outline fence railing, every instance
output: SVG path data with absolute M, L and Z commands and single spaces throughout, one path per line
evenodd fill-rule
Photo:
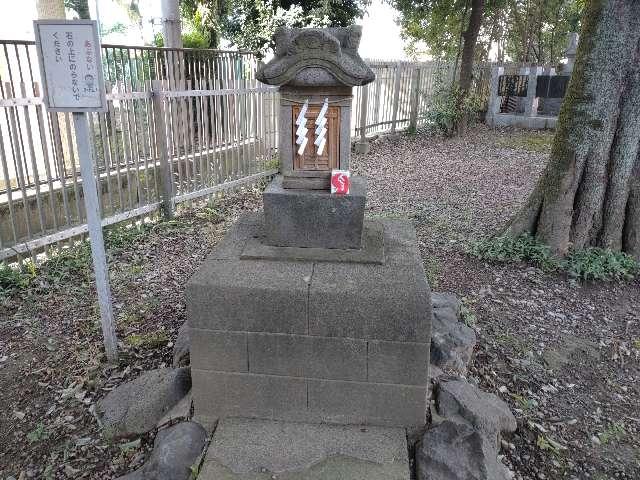
M 107 87 L 108 112 L 88 114 L 96 160 L 96 173 L 103 224 L 107 225 L 148 215 L 161 207 L 215 193 L 221 190 L 249 184 L 274 173 L 277 159 L 277 91 L 255 80 L 256 57 L 249 52 L 239 52 L 103 45 L 103 64 Z M 78 237 L 87 231 L 78 162 L 70 114 L 50 113 L 44 109 L 34 42 L 0 40 L 0 260 L 35 255 L 60 242 Z M 425 122 L 430 104 L 440 82 L 450 81 L 454 71 L 452 64 L 445 62 L 378 62 L 370 62 L 377 79 L 366 87 L 354 89 L 351 136 L 367 135 L 419 126 Z M 477 66 L 474 87 L 478 94 L 488 97 L 491 65 Z
M 256 58 L 250 53 L 207 50 L 168 49 L 103 45 L 103 58 L 107 89 L 108 112 L 89 114 L 103 222 L 109 224 L 148 214 L 159 208 L 163 193 L 161 173 L 162 161 L 166 161 L 173 203 L 213 193 L 218 189 L 253 181 L 271 168 L 269 162 L 275 155 L 277 115 L 275 90 L 255 81 Z M 45 110 L 41 94 L 37 59 L 33 42 L 0 41 L 0 260 L 20 256 L 34 256 L 48 246 L 86 232 L 82 188 L 70 114 L 50 113 Z

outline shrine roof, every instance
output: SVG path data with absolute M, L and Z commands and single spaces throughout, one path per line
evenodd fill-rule
M 270 85 L 325 86 L 337 85 L 358 86 L 367 84 L 373 81 L 375 77 L 374 73 L 358 54 L 358 48 L 363 30 L 359 25 L 350 27 L 318 28 L 279 28 L 274 35 L 275 44 L 275 57 L 266 64 L 260 65 L 257 72 L 257 80 Z

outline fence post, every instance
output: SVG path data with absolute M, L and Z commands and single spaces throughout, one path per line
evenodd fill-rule
M 485 123 L 492 128 L 495 124 L 495 115 L 500 113 L 501 98 L 498 91 L 499 83 L 499 78 L 504 72 L 504 67 L 493 66 L 491 76 L 489 98 L 487 113 L 485 119 Z
M 418 116 L 420 99 L 419 94 L 419 88 L 421 80 L 421 69 L 419 65 L 416 65 L 412 73 L 411 94 L 411 106 L 409 126 L 409 131 L 414 132 L 416 131 L 417 127 Z
M 542 67 L 532 67 L 529 71 L 528 81 L 527 86 L 527 94 L 525 106 L 525 116 L 530 117 L 537 116 L 538 101 L 536 97 L 537 83 L 537 76 L 542 73 Z
M 165 218 L 172 218 L 174 214 L 175 205 L 174 205 L 172 173 L 171 163 L 169 159 L 167 144 L 167 134 L 163 99 L 160 93 L 163 89 L 163 82 L 155 79 L 152 83 L 152 100 L 155 128 L 155 138 L 156 150 L 158 153 L 160 181 L 158 183 L 162 200 L 162 208 Z
M 391 132 L 392 134 L 396 132 L 398 112 L 399 108 L 399 101 L 401 85 L 401 76 L 403 68 L 403 64 L 399 61 L 396 66 L 396 69 L 394 81 L 394 91 L 392 107 L 392 119 Z
M 369 145 L 368 141 L 366 137 L 367 117 L 368 99 L 369 85 L 363 85 L 361 92 L 360 117 L 360 139 L 355 145 L 355 152 L 361 154 L 365 154 L 369 152 Z

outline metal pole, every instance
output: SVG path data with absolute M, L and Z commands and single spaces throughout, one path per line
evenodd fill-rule
M 92 142 L 90 141 L 88 119 L 84 112 L 73 112 L 73 119 L 75 128 L 77 147 L 81 173 L 84 198 L 96 283 L 101 319 L 101 323 L 107 359 L 111 362 L 117 362 L 118 358 L 117 343 L 106 259 L 102 230 L 96 178 L 94 174 L 94 159 Z

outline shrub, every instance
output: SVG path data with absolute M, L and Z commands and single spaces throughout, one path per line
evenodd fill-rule
M 461 122 L 466 122 L 469 126 L 476 123 L 481 106 L 480 98 L 477 95 L 469 93 L 463 97 L 462 93 L 457 86 L 444 85 L 438 88 L 431 101 L 427 114 L 428 121 L 436 127 L 443 135 L 448 136 L 453 135 Z

